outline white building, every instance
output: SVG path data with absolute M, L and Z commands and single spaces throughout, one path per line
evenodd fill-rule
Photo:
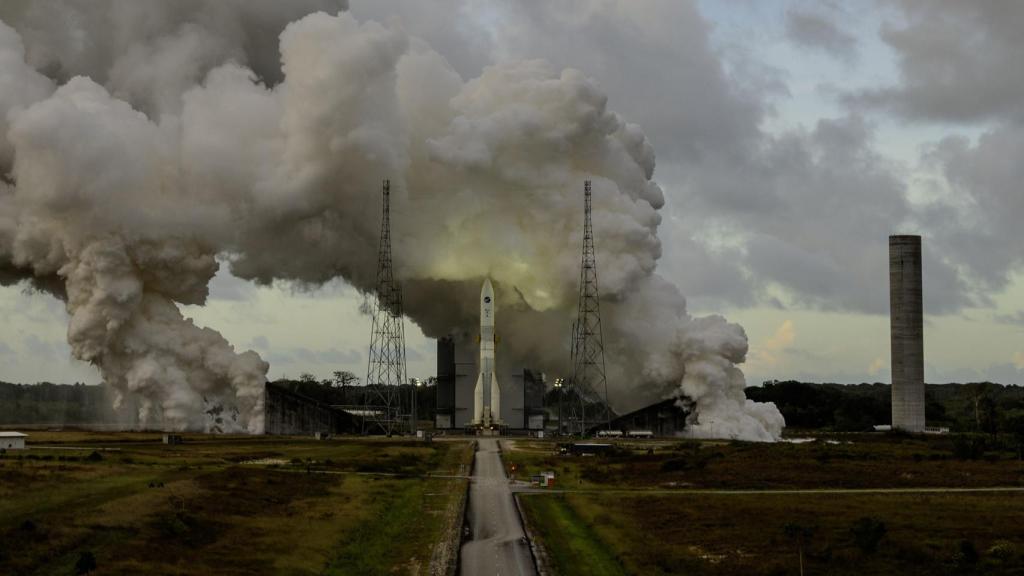
M 25 449 L 25 439 L 28 435 L 17 432 L 8 432 L 0 431 L 0 450 Z

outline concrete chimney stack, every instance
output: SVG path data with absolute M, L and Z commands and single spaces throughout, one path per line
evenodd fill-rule
M 923 347 L 923 313 L 922 290 L 921 236 L 895 235 L 889 238 L 892 403 L 892 428 L 911 432 L 922 432 L 925 427 L 925 401 Z

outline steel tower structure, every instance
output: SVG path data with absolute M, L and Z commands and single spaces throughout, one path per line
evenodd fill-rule
M 382 213 L 375 292 L 372 311 L 373 315 L 364 398 L 363 433 L 369 433 L 379 430 L 388 436 L 405 431 L 406 426 L 414 427 L 410 412 L 406 414 L 402 391 L 402 386 L 407 384 L 403 313 L 401 288 L 393 274 L 390 232 L 390 181 L 384 179 L 382 189 Z
M 603 403 L 597 392 L 603 392 L 604 418 L 609 425 L 611 416 L 608 401 L 608 391 L 601 319 L 596 258 L 591 214 L 592 206 L 591 181 L 587 180 L 584 185 L 585 214 L 577 319 L 573 326 L 572 360 L 573 374 L 569 387 L 576 397 L 570 401 L 569 425 L 572 432 L 578 429 L 581 436 L 587 432 L 587 405 Z

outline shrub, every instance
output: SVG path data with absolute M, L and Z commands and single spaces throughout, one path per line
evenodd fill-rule
M 977 563 L 979 556 L 973 542 L 967 540 L 963 540 L 959 543 L 957 552 L 953 555 L 953 560 L 955 564 L 961 567 L 969 566 Z
M 94 554 L 90 551 L 84 551 L 80 554 L 75 566 L 76 574 L 82 575 L 83 574 L 87 574 L 97 569 L 97 563 Z
M 877 518 L 869 517 L 862 517 L 853 523 L 850 529 L 856 547 L 866 554 L 874 553 L 887 531 L 886 524 Z
M 986 553 L 999 561 L 1004 561 L 1012 559 L 1016 554 L 1016 547 L 1012 542 L 1005 540 L 996 540 Z
M 987 439 L 985 436 L 978 434 L 958 434 L 953 437 L 953 454 L 957 459 L 964 460 L 977 460 L 983 456 L 988 446 Z
M 103 456 L 97 451 L 93 451 L 86 459 L 87 461 L 92 462 L 98 462 L 103 460 Z

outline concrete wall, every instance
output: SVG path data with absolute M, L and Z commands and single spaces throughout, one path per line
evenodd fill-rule
M 474 389 L 478 372 L 477 367 L 479 352 L 475 334 L 471 335 L 467 332 L 459 332 L 437 340 L 437 373 L 438 377 L 437 396 L 437 413 L 435 419 L 435 427 L 445 429 L 460 429 L 468 425 L 473 418 Z
M 923 344 L 923 319 L 921 241 L 920 236 L 890 236 L 889 242 L 892 403 L 892 428 L 915 432 L 923 431 L 925 426 L 925 402 Z
M 332 408 L 313 399 L 291 392 L 268 382 L 265 388 L 265 435 L 312 435 L 319 432 L 333 434 L 355 431 L 355 423 L 353 418 L 345 412 Z
M 437 381 L 435 389 L 435 427 L 441 429 L 450 429 L 455 427 L 454 418 L 456 410 L 456 393 L 455 389 L 456 371 L 454 356 L 455 350 L 454 340 L 450 336 L 438 339 L 436 359 L 437 363 L 436 374 Z
M 25 448 L 25 438 L 0 438 L 0 449 L 10 450 L 21 449 Z

